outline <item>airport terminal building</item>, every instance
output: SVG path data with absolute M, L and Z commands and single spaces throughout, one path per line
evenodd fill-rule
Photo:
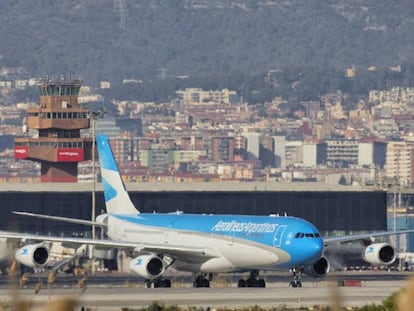
M 286 215 L 304 218 L 312 223 L 323 233 L 371 231 L 387 230 L 387 193 L 383 191 L 373 191 L 343 186 L 335 186 L 319 183 L 276 183 L 254 182 L 245 183 L 235 182 L 218 182 L 216 183 L 131 183 L 126 185 L 132 200 L 141 212 L 158 213 L 173 213 L 177 212 L 190 213 L 219 214 L 278 215 L 282 218 Z M 89 236 L 90 228 L 80 225 L 32 218 L 13 214 L 12 211 L 22 211 L 91 220 L 92 210 L 93 184 L 71 183 L 45 183 L 41 184 L 3 184 L 0 191 L 1 209 L 0 230 L 68 236 Z M 104 211 L 104 202 L 102 186 L 99 182 L 96 186 L 96 215 Z

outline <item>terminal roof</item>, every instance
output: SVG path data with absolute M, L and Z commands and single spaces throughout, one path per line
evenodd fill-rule
M 365 191 L 373 191 L 359 186 L 353 186 L 333 185 L 324 183 L 312 182 L 291 182 L 287 183 L 275 182 L 206 182 L 184 183 L 138 182 L 136 183 L 127 183 L 126 187 L 128 191 L 137 192 L 135 191 L 152 192 L 184 192 L 188 191 L 205 192 L 276 192 L 281 191 L 296 192 L 313 192 L 352 191 L 356 192 Z M 35 184 L 27 183 L 6 183 L 1 185 L 0 192 L 93 192 L 93 183 L 39 183 Z M 96 183 L 96 191 L 103 191 L 102 183 Z

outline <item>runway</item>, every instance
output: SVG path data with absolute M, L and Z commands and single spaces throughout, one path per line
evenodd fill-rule
M 82 307 L 103 311 L 114 310 L 119 310 L 123 307 L 138 308 L 147 306 L 155 302 L 161 304 L 185 307 L 189 306 L 200 307 L 226 307 L 234 309 L 242 307 L 259 306 L 264 308 L 281 306 L 294 307 L 309 307 L 317 305 L 340 305 L 344 307 L 361 306 L 368 304 L 379 304 L 393 293 L 398 291 L 407 284 L 405 279 L 383 281 L 379 279 L 372 281 L 362 281 L 359 287 L 337 287 L 337 281 L 306 282 L 302 288 L 289 288 L 285 282 L 268 282 L 267 287 L 263 289 L 252 288 L 219 287 L 194 289 L 190 287 L 146 289 L 136 284 L 113 285 L 109 282 L 105 284 L 92 284 L 87 286 L 86 290 L 82 291 L 75 286 L 55 286 L 51 289 L 43 288 L 38 294 L 34 294 L 34 287 L 12 290 L 5 288 L 0 289 L 0 303 L 4 305 L 11 304 L 16 294 L 18 299 L 30 302 L 37 310 L 43 310 L 45 306 L 65 297 L 76 299 L 78 311 Z
M 401 286 L 397 284 L 393 286 L 375 287 L 349 288 L 312 287 L 297 289 L 284 287 L 259 289 L 249 288 L 240 289 L 236 288 L 229 288 L 221 289 L 217 288 L 203 289 L 183 288 L 175 289 L 111 288 L 90 288 L 81 294 L 78 289 L 63 289 L 45 290 L 36 295 L 32 290 L 25 289 L 18 292 L 19 299 L 29 302 L 34 306 L 41 308 L 51 302 L 67 297 L 73 298 L 77 301 L 79 309 L 81 306 L 101 310 L 119 310 L 123 307 L 139 308 L 147 306 L 154 302 L 169 305 L 203 307 L 221 307 L 236 308 L 253 306 L 268 307 L 286 306 L 291 307 L 302 307 L 320 305 L 331 305 L 340 303 L 343 307 L 354 306 L 360 306 L 373 303 L 379 304 L 392 293 L 399 290 Z M 4 302 L 6 298 L 10 302 L 10 291 L 0 290 L 0 296 Z

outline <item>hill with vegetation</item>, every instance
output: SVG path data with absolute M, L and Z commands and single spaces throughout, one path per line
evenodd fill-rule
M 414 45 L 413 35 L 414 27 L 414 2 L 410 0 L 307 0 L 269 0 L 265 1 L 247 0 L 66 0 L 59 1 L 41 0 L 5 0 L 1 2 L 0 19 L 0 67 L 19 67 L 28 75 L 82 75 L 88 84 L 96 84 L 103 80 L 114 82 L 130 79 L 140 81 L 167 79 L 167 84 L 191 84 L 195 81 L 201 81 L 208 86 L 236 85 L 241 94 L 252 87 L 251 77 L 260 76 L 262 82 L 266 72 L 289 71 L 287 79 L 297 79 L 302 72 L 316 73 L 327 72 L 342 76 L 345 68 L 374 66 L 383 67 L 400 65 L 405 69 L 413 65 Z

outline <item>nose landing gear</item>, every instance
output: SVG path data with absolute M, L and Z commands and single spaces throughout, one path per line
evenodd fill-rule
M 291 287 L 296 287 L 294 288 L 302 287 L 302 283 L 301 281 L 302 277 L 302 273 L 301 269 L 295 269 L 295 268 L 291 270 L 293 279 L 294 280 L 289 283 L 290 288 Z

